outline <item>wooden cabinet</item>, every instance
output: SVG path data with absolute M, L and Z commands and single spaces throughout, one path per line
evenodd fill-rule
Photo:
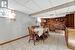
M 66 14 L 66 19 L 67 19 L 66 23 L 66 27 L 70 27 L 74 28 L 74 14 L 68 14 L 67 16 Z
M 64 28 L 66 18 L 65 17 L 61 17 L 59 18 L 42 18 L 41 21 L 42 21 L 41 24 L 43 27 L 48 27 L 50 31 L 51 30 L 60 29 L 64 29 L 65 27 Z
M 75 28 L 74 27 L 74 13 L 71 14 L 67 14 L 65 17 L 53 18 L 42 18 L 41 21 L 42 21 L 41 24 L 42 25 L 45 27 L 50 27 L 54 28 L 54 26 L 57 27 L 57 28 L 60 27 L 60 29 L 64 29 L 59 26 L 65 25 L 67 27 Z M 57 25 L 58 26 L 56 26 L 56 25 Z

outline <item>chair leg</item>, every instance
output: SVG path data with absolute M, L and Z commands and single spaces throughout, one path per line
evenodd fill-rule
M 35 37 L 33 40 L 35 46 Z
M 44 42 L 44 35 L 43 37 L 43 44 Z
M 35 44 L 35 39 L 34 41 L 34 46 Z
M 36 37 L 33 38 L 34 45 L 35 45 Z
M 29 41 L 27 42 L 30 42 L 30 38 Z

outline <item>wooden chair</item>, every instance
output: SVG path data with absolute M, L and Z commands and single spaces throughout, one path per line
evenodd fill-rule
M 73 50 L 75 50 L 75 29 L 66 29 L 66 34 L 65 34 L 67 46 Z
M 48 38 L 49 34 L 49 30 L 47 29 L 46 31 L 45 29 L 43 33 L 40 37 L 40 39 L 43 40 L 43 43 L 45 39 Z
M 39 40 L 39 36 L 35 33 L 37 32 L 32 31 L 32 29 L 28 27 L 29 35 L 29 43 L 31 39 L 32 40 L 33 40 L 35 46 L 35 41 Z

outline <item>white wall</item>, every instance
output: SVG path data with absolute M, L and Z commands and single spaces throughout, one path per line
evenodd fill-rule
M 1 43 L 14 39 L 25 35 L 28 34 L 27 29 L 28 26 L 33 25 L 34 25 L 35 21 L 33 17 L 31 17 L 21 12 L 16 11 L 16 21 L 10 22 L 5 18 L 0 18 L 0 43 Z

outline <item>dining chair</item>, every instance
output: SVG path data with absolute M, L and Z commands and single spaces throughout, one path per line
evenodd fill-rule
M 29 43 L 31 39 L 32 40 L 33 40 L 35 46 L 35 42 L 40 39 L 39 38 L 39 37 L 36 32 L 32 31 L 32 29 L 28 27 L 29 35 Z

